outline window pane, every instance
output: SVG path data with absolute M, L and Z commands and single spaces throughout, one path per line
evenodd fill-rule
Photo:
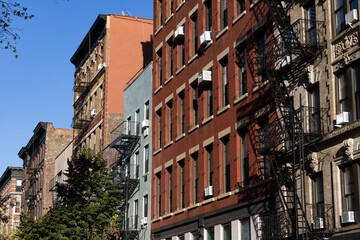
M 246 219 L 241 220 L 241 240 L 250 240 L 250 218 L 246 218 Z
M 207 229 L 206 230 L 207 240 L 214 240 L 215 239 L 214 236 L 214 227 L 212 227 Z
M 223 240 L 231 240 L 231 224 L 229 223 L 225 224 L 223 226 Z

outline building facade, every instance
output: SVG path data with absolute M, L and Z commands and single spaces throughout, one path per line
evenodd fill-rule
M 74 136 L 73 148 L 76 151 L 81 148 L 86 147 L 97 152 L 104 149 L 111 142 L 110 137 L 112 130 L 121 123 L 123 116 L 123 91 L 128 80 L 141 68 L 151 60 L 151 44 L 152 20 L 148 19 L 126 16 L 112 15 L 99 15 L 95 22 L 70 60 L 75 65 L 74 98 L 74 116 L 73 120 Z
M 72 129 L 54 128 L 51 122 L 39 122 L 33 131 L 34 133 L 26 146 L 21 148 L 18 155 L 23 161 L 23 178 L 22 187 L 23 191 L 21 203 L 23 212 L 29 212 L 36 219 L 37 219 L 46 214 L 49 209 L 53 206 L 53 195 L 50 188 L 50 181 L 55 177 L 55 159 L 66 146 L 72 141 L 73 133 Z
M 123 203 L 127 206 L 126 211 L 127 211 L 126 215 L 127 225 L 129 225 L 130 230 L 138 231 L 138 238 L 133 239 L 145 240 L 150 239 L 151 227 L 150 218 L 151 204 L 150 206 L 151 194 L 151 136 L 151 112 L 152 92 L 150 87 L 152 84 L 152 62 L 141 71 L 137 77 L 130 82 L 128 84 L 124 91 L 124 117 L 128 127 L 130 128 L 129 130 L 140 137 L 137 147 L 134 150 L 132 155 L 126 164 L 128 164 L 129 174 L 133 178 L 138 180 L 138 185 L 133 193 L 127 196 L 128 200 Z M 128 237 L 127 239 L 132 239 Z
M 152 198 L 151 226 L 154 239 L 197 239 L 202 236 L 206 239 L 257 239 L 261 231 L 259 214 L 275 211 L 275 182 L 270 177 L 269 158 L 258 153 L 258 129 L 265 129 L 267 125 L 274 121 L 276 110 L 269 83 L 268 76 L 259 74 L 261 63 L 256 61 L 256 57 L 266 52 L 258 52 L 273 38 L 274 32 L 271 13 L 264 1 L 187 1 L 155 0 L 154 5 L 154 48 L 152 136 Z
M 20 167 L 8 167 L 3 174 L 0 179 L 0 193 L 2 204 L 5 208 L 5 212 L 3 214 L 8 217 L 8 222 L 0 222 L 0 234 L 9 235 L 18 227 L 20 222 L 21 206 L 21 190 L 23 174 L 23 169 Z

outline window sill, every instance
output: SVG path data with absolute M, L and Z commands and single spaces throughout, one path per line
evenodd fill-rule
M 150 222 L 153 223 L 154 223 L 159 221 L 163 218 L 161 217 L 157 217 L 159 218 L 155 218 Z
M 156 89 L 154 91 L 154 95 L 162 89 L 162 85 L 160 86 Z
M 204 125 L 211 121 L 214 117 L 212 114 L 211 116 L 207 118 L 202 121 L 202 125 Z
M 185 67 L 185 65 L 182 66 L 177 70 L 175 75 L 178 75 Z
M 253 93 L 257 91 L 262 88 L 268 84 L 269 80 L 266 80 L 266 81 L 256 86 L 252 91 Z
M 196 203 L 192 205 L 187 208 L 189 210 L 191 210 L 195 208 L 199 207 L 200 204 L 198 203 Z
M 216 196 L 216 200 L 220 200 L 224 198 L 226 198 L 232 195 L 232 194 L 231 190 L 230 192 L 227 192 L 218 196 L 217 198 Z
M 190 65 L 198 56 L 198 54 L 196 54 L 188 60 L 188 65 Z
M 164 83 L 164 85 L 166 85 L 173 79 L 173 75 L 171 75 Z
M 185 1 L 185 0 L 179 4 L 176 8 L 176 12 L 184 5 Z
M 162 215 L 162 219 L 166 219 L 171 217 L 172 215 L 173 217 L 173 213 L 169 213 L 167 214 L 163 216 Z
M 261 1 L 257 0 L 250 5 L 250 9 L 254 8 L 256 4 L 260 2 Z
M 171 141 L 169 142 L 164 145 L 164 149 L 165 149 L 173 144 L 173 141 Z
M 174 215 L 177 215 L 182 213 L 186 211 L 186 209 L 184 208 L 179 210 L 175 212 L 174 211 Z
M 170 21 L 173 16 L 173 12 L 168 18 L 167 17 L 164 23 L 165 24 L 166 24 Z
M 211 203 L 215 201 L 215 199 L 213 196 L 212 198 L 202 201 L 201 204 L 203 206 Z
M 153 154 L 154 156 L 161 152 L 162 150 L 162 148 L 158 148 L 160 149 L 155 150 Z
M 232 23 L 233 24 L 234 24 L 239 21 L 239 20 L 245 16 L 246 12 L 246 10 L 244 11 L 237 16 L 235 18 Z
M 217 111 L 217 114 L 218 116 L 229 109 L 230 107 L 230 105 L 227 105 L 221 109 Z
M 190 133 L 194 131 L 199 128 L 199 125 L 198 124 L 196 125 L 190 129 L 189 129 L 188 133 Z
M 159 29 L 156 30 L 154 34 L 155 36 L 160 32 L 163 27 L 163 26 L 162 24 L 159 28 Z
M 176 142 L 183 138 L 185 135 L 185 133 L 183 133 L 177 137 L 176 138 L 175 140 Z
M 211 42 L 208 42 L 204 49 L 205 50 L 210 47 L 213 43 L 213 40 L 209 41 Z
M 248 97 L 248 93 L 247 93 L 245 94 L 244 94 L 240 96 L 237 97 L 234 101 L 234 105 L 235 105 Z
M 227 32 L 228 28 L 228 26 L 226 26 L 226 27 L 219 32 L 218 32 L 216 36 L 216 40 L 218 40 L 218 38 L 219 38 L 224 34 Z

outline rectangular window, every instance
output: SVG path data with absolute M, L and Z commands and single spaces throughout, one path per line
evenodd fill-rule
M 181 208 L 185 208 L 185 178 L 184 173 L 185 161 L 183 160 L 178 162 L 179 166 L 179 185 L 180 199 L 180 206 Z
M 179 99 L 179 133 L 180 135 L 184 133 L 185 133 L 185 107 L 184 96 L 185 92 L 183 91 L 178 95 Z
M 162 49 L 160 49 L 157 53 L 157 71 L 158 69 L 157 80 L 158 86 L 159 88 L 162 84 Z
M 144 217 L 148 217 L 148 195 L 145 195 L 143 201 L 144 205 L 143 206 L 143 215 Z
M 356 72 L 354 74 L 355 88 L 354 92 L 355 96 L 355 100 L 356 114 L 356 119 L 359 120 L 360 118 L 360 64 L 357 64 L 355 67 L 354 71 Z
M 191 89 L 192 93 L 192 126 L 196 126 L 198 123 L 198 87 L 196 83 L 194 86 L 193 84 Z
M 162 0 L 158 0 L 157 3 L 157 29 L 159 29 L 159 27 L 163 25 L 162 9 Z
M 139 152 L 136 152 L 135 155 L 135 167 L 134 165 L 135 169 L 135 178 L 138 179 L 139 177 L 140 160 Z
M 15 213 L 19 214 L 20 213 L 21 205 L 20 207 L 20 203 L 21 202 L 17 201 L 15 203 Z
M 231 183 L 230 178 L 231 180 L 230 171 L 230 160 L 229 141 L 229 137 L 226 137 L 220 141 L 222 141 L 222 160 L 223 172 L 223 193 L 231 191 Z
M 144 117 L 145 120 L 149 120 L 150 118 L 150 111 L 149 106 L 149 102 L 148 100 L 145 104 Z
M 156 145 L 157 143 L 157 148 L 161 148 L 162 144 L 162 115 L 161 110 L 159 110 L 156 112 L 157 116 L 157 140 Z
M 224 107 L 228 105 L 229 103 L 229 91 L 228 74 L 228 61 L 227 56 L 225 59 L 221 60 L 220 65 L 221 63 L 221 80 L 222 90 L 221 88 L 222 94 L 221 93 L 222 98 L 222 107 Z
M 355 211 L 355 194 L 354 177 L 354 173 L 353 166 L 348 166 L 342 170 L 343 180 L 343 190 L 344 202 L 343 211 Z
M 199 182 L 198 175 L 198 163 L 197 161 L 198 157 L 198 153 L 196 153 L 191 156 L 192 157 L 193 167 L 192 171 L 193 175 L 193 203 L 198 203 L 199 200 L 198 195 L 198 186 Z
M 168 114 L 167 131 L 167 140 L 168 142 L 172 141 L 173 131 L 173 123 L 172 119 L 173 115 L 173 105 L 172 101 L 169 101 L 167 104 L 168 110 Z
M 206 228 L 206 232 L 207 240 L 215 240 L 215 234 L 214 227 L 208 227 L 210 228 Z
M 179 68 L 185 65 L 185 44 L 183 39 L 180 43 L 180 64 Z
M 212 85 L 210 90 L 209 88 L 206 92 L 206 97 L 207 101 L 206 112 L 207 113 L 206 116 L 207 118 L 212 116 L 213 114 L 213 100 Z
M 319 134 L 321 130 L 320 107 L 320 99 L 319 88 L 319 84 L 313 84 L 315 85 L 308 89 L 310 101 L 310 116 L 309 122 L 310 132 L 315 134 Z
M 224 29 L 228 24 L 228 17 L 227 4 L 227 0 L 220 0 L 220 30 Z
M 173 4 L 173 0 L 169 0 L 168 2 L 169 12 L 168 17 L 170 17 L 173 13 L 173 7 L 174 9 Z
M 247 93 L 247 51 L 245 47 L 244 47 L 240 49 L 237 49 L 236 54 L 237 58 L 236 63 L 237 67 L 238 87 L 238 96 L 241 96 Z
M 245 0 L 236 0 L 237 8 L 237 16 L 238 16 L 243 12 L 246 10 L 245 7 Z
M 144 148 L 144 158 L 145 156 L 144 163 L 144 180 L 146 183 L 147 179 L 147 176 L 149 172 L 149 155 L 150 157 L 149 147 L 147 144 Z
M 213 186 L 213 180 L 214 175 L 213 170 L 213 145 L 211 145 L 206 147 L 206 159 L 207 165 L 206 163 L 207 169 L 207 176 L 208 186 Z
M 260 84 L 266 80 L 266 76 L 263 76 L 262 73 L 263 73 L 262 68 L 264 66 L 266 66 L 267 62 L 266 56 L 267 52 L 266 49 L 267 39 L 267 35 L 265 31 L 258 33 L 256 37 L 257 46 L 256 57 L 258 62 L 257 66 L 258 74 L 258 83 Z
M 162 208 L 161 210 L 162 205 L 161 200 L 162 196 L 161 195 L 161 172 L 160 172 L 156 174 L 156 180 L 157 190 L 156 188 L 157 192 L 156 191 L 157 195 L 157 216 L 160 217 L 162 213 Z
M 212 31 L 212 5 L 211 0 L 207 0 L 204 4 L 205 4 L 206 11 L 205 15 L 206 13 L 206 21 L 205 19 L 206 25 L 206 31 Z
M 135 122 L 136 120 L 135 125 L 135 134 L 138 135 L 140 134 L 140 123 L 141 125 L 140 116 L 140 109 L 137 109 L 135 113 Z
M 338 113 L 349 112 L 350 108 L 350 104 L 348 90 L 348 83 L 346 71 L 345 72 L 339 75 L 339 79 L 338 84 L 339 82 L 338 91 L 338 99 L 339 109 Z
M 250 219 L 249 217 L 244 219 L 243 219 L 240 221 L 241 225 L 241 240 L 251 240 L 250 229 Z
M 127 118 L 126 130 L 124 131 L 128 134 L 126 135 L 131 135 L 131 127 L 132 129 L 131 122 L 131 116 Z
M 193 56 L 197 54 L 198 46 L 198 42 L 197 25 L 197 12 L 196 12 L 191 16 L 192 26 L 192 52 Z
M 334 14 L 335 18 L 336 34 L 338 34 L 344 30 L 345 28 L 345 20 L 344 9 L 343 0 L 334 0 Z
M 249 138 L 248 131 L 244 131 L 240 133 L 240 166 L 241 170 L 240 173 L 241 183 L 242 187 L 249 185 L 249 171 L 250 173 L 249 164 Z
M 134 225 L 135 229 L 138 229 L 138 218 L 139 220 L 138 211 L 138 201 L 137 198 L 134 202 Z
M 168 77 L 169 79 L 172 75 L 173 77 L 173 41 L 171 39 L 167 42 L 168 46 Z
M 172 167 L 168 167 L 170 168 L 167 168 L 168 180 L 168 193 L 167 191 L 168 197 L 168 208 L 169 212 L 172 212 L 173 211 L 173 207 L 172 200 L 173 202 L 172 193 Z
M 222 224 L 223 230 L 223 240 L 230 240 L 232 239 L 231 232 L 231 223 L 227 223 L 223 225 Z
M 313 209 L 313 211 L 314 219 L 323 218 L 325 217 L 324 206 L 324 194 L 323 181 L 323 177 L 322 175 L 318 175 L 312 179 L 313 200 L 312 198 L 312 200 L 314 204 Z

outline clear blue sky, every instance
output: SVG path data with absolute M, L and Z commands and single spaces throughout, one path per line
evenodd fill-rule
M 18 158 L 17 154 L 21 147 L 26 145 L 33 134 L 33 130 L 39 121 L 45 121 L 52 122 L 57 128 L 70 128 L 73 112 L 72 104 L 73 100 L 73 81 L 74 67 L 70 62 L 71 57 L 95 20 L 98 14 L 119 14 L 126 9 L 130 15 L 147 18 L 152 18 L 153 10 L 153 0 L 147 0 L 51 0 L 34 0 L 30 1 L 21 1 L 31 14 L 36 15 L 32 20 L 22 21 L 15 18 L 13 26 L 21 30 L 21 38 L 17 44 L 19 58 L 15 59 L 12 52 L 0 49 L 0 81 L 2 90 L 0 96 L 0 136 L 0 177 L 8 166 L 22 166 L 22 161 Z

